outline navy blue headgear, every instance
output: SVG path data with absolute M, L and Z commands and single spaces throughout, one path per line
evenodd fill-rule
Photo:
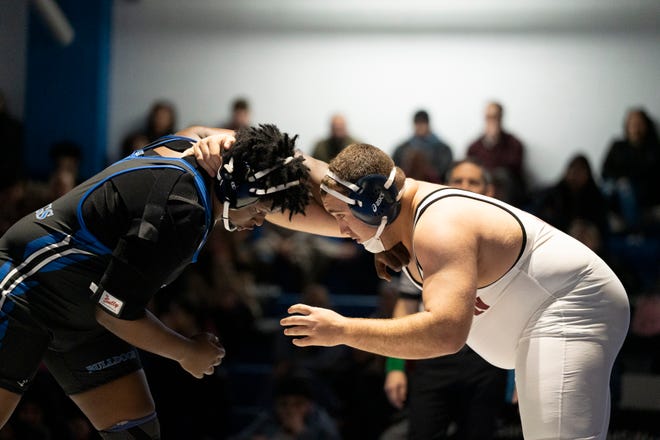
M 239 172 L 236 170 L 232 158 L 227 165 L 221 166 L 218 170 L 214 187 L 215 193 L 219 200 L 228 203 L 230 208 L 237 209 L 256 202 L 258 198 L 255 194 L 249 191 L 254 187 L 247 182 L 247 176 L 249 172 L 249 166 L 243 164 L 244 169 Z
M 398 215 L 401 207 L 400 200 L 402 192 L 398 190 L 394 182 L 397 167 L 393 167 L 389 175 L 372 174 L 362 177 L 355 183 L 345 181 L 329 170 L 325 174 L 338 183 L 350 190 L 348 195 L 341 194 L 321 183 L 321 189 L 348 204 L 350 209 L 354 216 L 363 222 L 372 226 L 379 226 L 385 216 L 388 224 L 394 221 Z
M 222 217 L 226 229 L 230 231 L 235 229 L 230 225 L 228 214 L 230 209 L 239 209 L 254 203 L 264 196 L 287 189 L 293 186 L 300 184 L 300 180 L 295 180 L 285 183 L 273 186 L 267 186 L 261 179 L 273 171 L 290 163 L 294 159 L 293 155 L 285 158 L 278 164 L 266 169 L 259 171 L 253 171 L 248 163 L 244 162 L 238 165 L 235 164 L 233 157 L 229 161 L 218 169 L 214 186 L 214 190 L 218 199 L 223 202 L 223 212 Z

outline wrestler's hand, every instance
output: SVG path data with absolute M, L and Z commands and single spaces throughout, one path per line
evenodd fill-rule
M 300 347 L 313 346 L 334 346 L 342 343 L 342 337 L 344 330 L 344 324 L 347 318 L 331 310 L 317 307 L 313 307 L 303 304 L 296 304 L 288 308 L 288 313 L 292 315 L 284 318 L 279 323 L 285 327 L 284 332 L 285 335 L 295 337 L 292 341 L 293 344 Z
M 407 265 L 410 260 L 410 255 L 406 247 L 400 242 L 389 250 L 375 254 L 374 259 L 375 266 L 378 277 L 389 282 L 392 278 L 387 270 L 388 268 L 396 272 L 401 271 L 402 267 Z
M 407 377 L 405 372 L 403 371 L 394 370 L 389 372 L 386 377 L 384 386 L 384 390 L 389 401 L 393 406 L 399 409 L 402 409 L 406 399 L 407 393 Z
M 235 137 L 227 134 L 216 134 L 204 138 L 198 141 L 191 147 L 192 151 L 200 166 L 212 177 L 216 177 L 217 172 L 222 164 L 222 151 L 231 148 L 235 141 Z
M 225 355 L 225 350 L 219 343 L 217 336 L 209 333 L 202 333 L 192 337 L 183 356 L 179 361 L 182 368 L 198 379 L 204 376 L 213 374 L 215 367 L 221 363 Z

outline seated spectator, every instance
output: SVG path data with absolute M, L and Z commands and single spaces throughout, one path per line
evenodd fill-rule
M 147 121 L 145 134 L 149 142 L 151 142 L 163 136 L 172 134 L 177 131 L 177 114 L 175 105 L 173 103 L 163 100 L 154 102 L 147 116 Z
M 317 142 L 313 148 L 312 155 L 315 158 L 328 162 L 334 158 L 337 154 L 347 146 L 358 141 L 349 134 L 345 118 L 342 114 L 336 114 L 331 117 L 330 124 L 330 132 L 329 136 Z
M 231 115 L 228 121 L 221 123 L 219 127 L 234 130 L 250 126 L 251 122 L 251 110 L 249 102 L 246 98 L 242 98 L 238 97 L 232 102 L 231 111 Z
M 234 440 L 282 440 L 286 439 L 297 440 L 337 440 L 341 439 L 336 423 L 324 408 L 317 403 L 313 391 L 312 380 L 309 375 L 302 371 L 288 370 L 275 379 L 272 408 L 265 410 L 248 427 L 231 439 Z
M 125 137 L 122 143 L 121 148 L 121 156 L 125 157 L 149 144 L 149 140 L 145 132 L 137 130 L 131 133 Z
M 21 172 L 24 167 L 24 160 L 23 156 L 24 150 L 24 130 L 23 123 L 11 114 L 8 108 L 4 94 L 0 90 L 0 137 L 2 140 L 2 147 L 3 159 L 0 163 L 0 173 L 4 174 L 7 172 Z
M 424 110 L 418 110 L 413 117 L 414 135 L 393 150 L 392 157 L 396 165 L 403 169 L 408 177 L 439 183 L 451 165 L 453 158 L 452 149 L 432 131 L 428 112 Z
M 655 123 L 643 108 L 633 108 L 626 114 L 623 137 L 612 142 L 608 149 L 602 168 L 603 189 L 611 204 L 611 209 L 618 214 L 621 222 L 616 232 L 630 232 L 641 233 L 645 227 L 650 226 L 645 224 L 644 219 L 652 214 L 653 207 L 660 204 L 660 174 L 658 170 L 660 163 L 660 143 Z
M 490 172 L 493 177 L 495 188 L 495 197 L 506 202 L 519 206 L 523 203 L 526 196 L 527 184 L 524 172 L 524 160 L 525 148 L 522 142 L 514 135 L 503 128 L 503 116 L 504 110 L 502 104 L 497 102 L 489 102 L 485 110 L 485 122 L 483 134 L 468 146 L 467 156 L 476 159 Z
M 49 152 L 51 158 L 54 164 L 54 168 L 52 174 L 56 174 L 60 171 L 65 171 L 73 176 L 75 184 L 81 183 L 79 174 L 82 155 L 82 149 L 77 143 L 70 141 L 61 141 L 53 144 Z
M 609 231 L 608 220 L 608 207 L 604 196 L 594 179 L 589 161 L 585 155 L 577 154 L 569 161 L 561 179 L 555 184 L 536 195 L 531 210 L 538 216 L 552 225 L 569 234 L 572 228 L 574 232 L 587 232 L 585 223 L 589 223 L 596 227 L 596 233 L 600 236 L 596 240 L 601 241 L 607 237 Z M 581 220 L 580 224 L 574 225 L 576 220 Z

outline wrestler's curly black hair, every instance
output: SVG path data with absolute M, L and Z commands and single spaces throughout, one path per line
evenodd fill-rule
M 233 158 L 234 167 L 233 176 L 240 183 L 245 181 L 247 177 L 258 171 L 267 169 L 277 164 L 283 163 L 286 158 L 296 154 L 295 147 L 296 135 L 292 137 L 286 133 L 282 133 L 274 124 L 259 124 L 261 125 L 242 128 L 237 131 L 235 136 L 236 140 L 232 147 L 223 153 L 223 164 Z M 271 187 L 297 180 L 299 184 L 278 192 L 262 196 L 263 199 L 272 202 L 271 208 L 290 212 L 290 217 L 295 214 L 300 213 L 304 214 L 305 207 L 309 203 L 311 195 L 310 170 L 303 162 L 303 156 L 299 154 L 287 164 L 272 171 L 260 180 L 260 186 Z

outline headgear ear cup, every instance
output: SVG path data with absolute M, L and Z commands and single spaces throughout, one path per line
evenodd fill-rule
M 282 159 L 282 161 L 271 167 L 258 171 L 254 171 L 247 162 L 239 162 L 235 163 L 233 157 L 218 169 L 214 185 L 214 190 L 217 197 L 223 203 L 221 216 L 226 230 L 231 231 L 236 229 L 229 220 L 229 209 L 240 209 L 256 202 L 261 198 L 287 189 L 300 184 L 300 180 L 296 179 L 276 185 L 270 184 L 263 178 L 273 171 L 283 167 L 292 162 L 294 156 L 289 156 Z
M 214 185 L 215 194 L 220 201 L 228 202 L 231 207 L 236 204 L 236 184 L 233 180 L 232 173 L 228 172 L 223 166 L 218 170 Z
M 360 178 L 355 184 L 360 188 L 359 191 L 351 191 L 349 197 L 359 202 L 349 207 L 354 216 L 367 224 L 376 226 L 380 224 L 383 217 L 387 216 L 389 224 L 395 219 L 398 214 L 400 208 L 400 204 L 397 199 L 398 191 L 393 183 L 386 188 L 388 177 L 381 175 L 370 175 Z
M 354 183 L 343 180 L 330 170 L 326 170 L 326 176 L 348 189 L 350 194 L 345 195 L 321 183 L 320 188 L 326 192 L 348 204 L 351 211 L 355 217 L 367 224 L 375 226 L 380 226 L 385 216 L 388 224 L 394 221 L 400 212 L 400 198 L 404 192 L 398 190 L 394 182 L 396 175 L 396 167 L 393 167 L 388 177 L 377 174 L 364 176 Z
M 231 158 L 229 163 L 218 170 L 214 184 L 214 188 L 217 198 L 224 202 L 228 202 L 230 208 L 237 208 L 241 202 L 246 203 L 256 200 L 256 195 L 249 190 L 254 187 L 244 175 L 245 171 L 235 169 L 234 162 Z M 249 172 L 250 168 L 245 164 L 243 168 Z

